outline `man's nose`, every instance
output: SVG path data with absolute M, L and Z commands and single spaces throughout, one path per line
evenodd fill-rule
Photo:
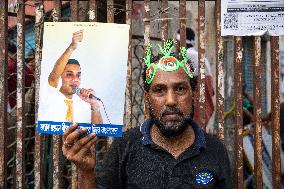
M 175 106 L 177 102 L 176 101 L 176 96 L 174 92 L 175 91 L 169 90 L 167 91 L 166 100 L 166 105 L 169 106 Z
M 80 81 L 80 78 L 76 76 L 74 76 L 73 79 L 74 83 L 76 80 L 76 82 Z

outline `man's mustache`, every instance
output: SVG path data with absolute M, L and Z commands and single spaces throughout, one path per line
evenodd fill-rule
M 176 107 L 167 107 L 166 109 L 162 111 L 160 115 L 162 116 L 160 117 L 162 117 L 168 114 L 174 114 L 183 115 L 182 111 L 178 108 Z

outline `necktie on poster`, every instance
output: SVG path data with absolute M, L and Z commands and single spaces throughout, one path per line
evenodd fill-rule
M 66 121 L 71 122 L 73 122 L 73 103 L 72 99 L 65 99 L 64 101 L 66 104 L 68 108 L 67 110 L 66 117 Z

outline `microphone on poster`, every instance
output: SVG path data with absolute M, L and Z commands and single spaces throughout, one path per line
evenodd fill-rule
M 91 99 L 95 99 L 99 101 L 103 101 L 101 99 L 92 94 L 90 94 L 89 97 Z M 81 88 L 76 88 L 75 92 L 78 96 L 81 90 Z

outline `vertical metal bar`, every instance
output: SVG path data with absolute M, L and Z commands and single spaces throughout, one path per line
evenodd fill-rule
M 179 47 L 186 47 L 186 0 L 180 0 L 179 3 L 179 15 L 180 19 L 179 23 L 180 33 L 180 42 Z
M 59 18 L 61 18 L 61 0 L 54 0 L 54 4 L 56 15 L 53 19 L 53 21 L 59 21 Z
M 36 0 L 35 5 L 35 37 L 36 35 L 35 44 L 35 120 L 36 122 L 38 117 L 37 110 L 38 112 L 39 98 L 40 76 L 40 68 L 41 56 L 42 40 L 43 26 L 44 16 L 44 12 L 43 1 L 41 0 Z M 42 135 L 35 132 L 35 156 L 34 160 L 35 178 L 34 180 L 35 184 L 35 188 L 43 188 L 43 176 L 42 161 L 42 157 L 43 139 L 42 141 L 43 136 Z
M 200 116 L 200 126 L 205 130 L 206 127 L 205 122 L 206 122 L 205 119 L 205 0 L 199 0 L 198 3 L 198 29 L 199 27 L 198 34 L 198 55 L 200 75 L 200 93 L 199 100 L 200 112 L 199 110 Z
M 150 44 L 150 0 L 144 0 L 144 49 L 145 49 L 144 53 L 145 55 L 147 45 Z M 148 110 L 144 108 L 144 118 L 146 119 L 148 115 Z
M 281 171 L 280 144 L 280 109 L 279 88 L 279 36 L 273 36 L 275 37 L 271 37 L 271 102 L 272 124 L 272 168 L 273 176 L 272 174 L 273 182 L 273 188 L 277 189 L 282 187 L 281 186 Z
M 216 20 L 216 32 L 217 48 L 216 53 L 217 51 L 216 62 L 216 87 L 217 85 L 216 94 L 216 122 L 218 130 L 218 138 L 222 140 L 224 140 L 224 97 L 224 66 L 223 55 L 224 51 L 223 46 L 223 40 L 221 36 L 221 0 L 216 0 L 215 8 Z
M 113 23 L 114 21 L 114 0 L 107 0 L 107 22 L 109 23 Z
M 109 23 L 113 23 L 114 21 L 114 0 L 107 0 L 107 22 Z M 113 138 L 111 137 L 109 137 L 107 143 L 107 148 L 109 148 L 113 141 Z
M 134 127 L 132 125 L 132 119 L 133 108 L 132 110 L 133 105 L 132 84 L 132 0 L 127 0 L 126 3 L 126 24 L 130 25 L 129 36 L 128 55 L 128 68 L 127 73 L 128 77 L 127 86 L 127 96 L 128 96 L 127 100 L 128 100 L 126 108 L 126 114 L 128 118 L 127 120 L 129 120 L 126 125 L 127 129 L 128 128 Z
M 0 4 L 0 59 L 0 86 L 1 90 L 0 99 L 0 188 L 6 188 L 7 170 L 7 141 L 6 143 L 7 137 L 6 135 L 7 131 L 7 89 L 7 48 L 8 20 L 8 1 L 1 1 Z
M 79 1 L 77 0 L 73 0 L 70 2 L 71 10 L 71 19 L 73 22 L 78 21 L 79 11 L 78 12 L 79 8 L 78 9 L 79 5 Z
M 243 115 L 242 104 L 243 100 L 242 91 L 242 61 L 243 53 L 242 42 L 242 38 L 238 36 L 234 38 L 234 68 L 235 76 L 234 74 L 235 80 L 235 97 L 236 115 L 235 120 L 236 118 L 236 125 L 235 130 L 236 128 L 235 134 L 236 132 L 235 143 L 235 188 L 238 189 L 243 189 Z
M 25 39 L 25 30 L 24 32 L 25 24 L 25 7 L 24 0 L 18 0 L 17 23 L 17 46 L 18 44 L 17 53 L 17 111 L 16 109 L 17 114 L 17 118 L 16 139 L 17 143 L 16 148 L 16 188 L 25 188 L 25 150 L 24 146 L 25 130 L 25 119 L 24 114 L 25 116 L 24 99 L 24 80 L 25 78 L 24 73 Z
M 261 90 L 260 92 L 261 85 L 260 80 L 261 82 L 261 61 L 260 63 L 261 57 L 261 41 L 260 37 L 254 37 L 254 91 L 253 89 L 254 97 L 254 101 L 253 105 L 254 109 L 254 113 L 255 127 L 254 125 L 255 130 L 254 137 L 255 135 L 254 160 L 254 174 L 256 178 L 256 188 L 258 189 L 262 189 L 263 185 L 262 180 L 262 136 L 261 115 Z
M 61 147 L 60 136 L 58 135 L 54 135 L 53 138 L 53 188 L 55 189 L 59 189 L 61 188 L 62 180 L 62 167 L 60 161 Z
M 79 1 L 77 0 L 72 0 L 71 3 L 71 19 L 73 22 L 78 21 L 79 17 Z M 75 164 L 71 163 L 72 169 L 72 189 L 77 189 L 78 187 L 78 176 L 79 178 L 77 167 L 76 168 Z
M 62 165 L 60 161 L 61 161 L 61 143 L 60 136 L 58 135 L 53 135 L 53 188 L 56 189 L 60 189 L 62 185 Z M 59 0 L 55 0 L 54 3 L 55 10 L 57 14 L 57 20 L 54 21 L 59 21 L 61 18 L 61 1 Z M 71 12 L 73 12 L 72 10 Z
M 97 13 L 96 4 L 96 0 L 89 0 L 89 21 L 92 22 L 96 22 L 97 20 Z
M 161 37 L 163 42 L 165 42 L 168 38 L 168 10 L 169 12 L 168 0 L 162 0 L 162 25 L 161 30 L 162 28 L 162 35 Z
M 144 46 L 146 50 L 146 46 L 150 43 L 150 0 L 144 0 Z

